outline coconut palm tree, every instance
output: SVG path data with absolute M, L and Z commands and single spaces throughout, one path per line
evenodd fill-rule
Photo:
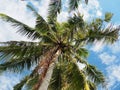
M 1 60 L 5 60 L 0 64 L 0 70 L 1 72 L 6 70 L 9 71 L 9 70 L 15 72 L 21 72 L 25 70 L 30 70 L 31 73 L 24 78 L 21 82 L 14 86 L 14 90 L 22 90 L 23 86 L 28 90 L 96 90 L 98 85 L 104 85 L 105 81 L 105 79 L 102 73 L 94 66 L 88 63 L 86 59 L 88 56 L 88 51 L 86 47 L 85 49 L 85 46 L 91 44 L 96 41 L 100 41 L 102 40 L 106 43 L 114 43 L 118 38 L 118 36 L 119 28 L 113 28 L 113 26 L 110 26 L 105 28 L 104 26 L 104 22 L 109 22 L 112 16 L 112 14 L 110 13 L 106 13 L 105 18 L 103 19 L 98 18 L 88 23 L 83 20 L 83 15 L 82 17 L 80 13 L 73 14 L 75 15 L 71 17 L 69 17 L 68 21 L 64 22 L 61 23 L 57 22 L 57 16 L 59 12 L 60 14 L 61 8 L 61 1 L 59 0 L 51 0 L 49 7 L 48 19 L 46 20 L 41 16 L 38 13 L 32 6 L 28 5 L 27 7 L 33 12 L 36 17 L 36 24 L 34 28 L 32 28 L 29 26 L 9 16 L 4 14 L 0 14 L 0 18 L 5 21 L 10 23 L 13 27 L 17 28 L 18 32 L 19 33 L 28 38 L 32 40 L 30 42 L 26 41 L 15 41 L 1 42 L 0 49 L 0 54 L 1 52 L 0 58 Z M 70 0 L 70 10 L 73 10 L 78 7 L 74 4 L 73 6 L 71 2 L 77 2 L 81 0 Z M 82 69 L 80 69 L 78 63 L 82 63 L 85 67 Z M 40 40 L 37 42 L 32 42 L 36 39 Z M 32 70 L 31 72 L 31 68 L 35 68 Z

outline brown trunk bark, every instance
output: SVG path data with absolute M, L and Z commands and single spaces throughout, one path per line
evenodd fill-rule
M 40 62 L 36 70 L 37 71 L 39 75 L 39 79 L 38 83 L 34 86 L 33 90 L 43 90 L 39 88 L 42 86 L 41 85 L 43 82 L 45 78 L 49 68 L 52 63 L 55 62 L 55 61 L 58 57 L 60 53 L 60 51 L 58 47 L 53 49 L 52 49 L 46 53 L 44 57 Z
M 50 80 L 52 76 L 53 70 L 55 66 L 55 63 L 51 63 L 53 64 L 50 64 L 49 68 L 43 81 L 40 87 L 39 86 L 39 90 L 47 90 L 49 85 Z

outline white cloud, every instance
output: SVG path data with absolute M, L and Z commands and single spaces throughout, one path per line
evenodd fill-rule
M 110 46 L 108 46 L 109 48 L 112 52 L 113 53 L 115 54 L 120 53 L 120 41 L 119 41 L 114 44 Z
M 79 5 L 78 9 L 75 12 L 73 11 L 73 12 L 71 12 L 71 15 L 77 11 L 79 11 L 82 15 L 85 15 L 83 17 L 84 20 L 92 20 L 93 18 L 95 18 L 95 17 L 101 17 L 102 16 L 102 11 L 101 11 L 101 8 L 99 4 L 99 1 L 98 0 L 89 0 L 89 2 L 88 5 L 85 4 L 85 2 L 82 3 L 82 4 Z M 83 4 L 84 3 L 84 4 Z
M 72 11 L 71 13 L 66 12 L 66 10 L 62 11 L 58 16 L 58 20 L 59 22 L 63 22 L 67 20 L 69 16 L 73 16 L 74 14 L 75 13 L 79 11 L 81 14 L 82 16 L 83 14 L 83 19 L 85 20 L 89 20 L 94 18 L 97 17 L 101 17 L 102 15 L 102 13 L 98 0 L 91 0 L 93 1 L 90 0 L 88 5 L 84 4 L 86 3 L 84 1 L 83 3 L 79 5 L 78 9 L 76 11 Z M 65 5 L 63 5 L 65 9 L 66 7 L 68 10 L 68 2 L 70 1 L 66 0 L 64 1 Z
M 88 5 L 83 4 L 79 6 L 79 11 L 82 12 L 83 16 L 84 14 L 84 19 L 86 20 L 90 20 L 88 19 L 95 17 L 93 18 L 102 16 L 102 13 L 101 8 L 99 4 L 99 1 L 97 0 L 89 0 L 89 1 Z
M 90 49 L 91 50 L 95 52 L 99 52 L 103 51 L 105 44 L 104 45 L 104 40 L 100 40 L 102 41 L 95 41 L 93 45 Z
M 26 7 L 27 1 L 11 0 L 12 1 L 6 0 L 0 0 L 0 13 L 3 13 L 8 15 L 30 26 L 33 27 L 35 26 L 35 18 L 32 14 L 32 12 L 28 12 L 27 8 Z M 0 22 L 0 41 L 4 41 L 15 40 L 19 41 L 20 40 L 31 41 L 25 37 L 20 36 L 22 35 L 16 34 L 16 30 L 15 28 L 10 26 L 11 25 L 7 23 L 2 21 L 1 19 Z M 46 18 L 48 5 L 49 1 L 50 0 L 45 0 L 40 3 L 43 5 L 39 6 L 39 3 L 34 1 L 35 2 L 31 1 L 33 5 L 37 6 L 35 7 L 39 7 L 38 10 L 38 11 L 42 17 L 43 16 L 45 18 Z M 44 3 L 45 2 L 47 3 Z
M 35 23 L 34 21 L 35 19 L 30 12 L 29 15 L 26 9 L 26 5 L 27 3 L 22 1 L 18 1 L 12 0 L 11 1 L 7 0 L 0 0 L 0 5 L 1 3 L 0 8 L 0 13 L 3 13 L 15 18 L 16 19 L 24 23 L 33 27 Z M 28 40 L 27 38 L 23 37 L 19 36 L 21 35 L 16 34 L 16 30 L 8 24 L 7 24 L 1 20 L 0 21 L 0 32 L 3 32 L 1 33 L 0 34 L 0 38 L 1 36 L 0 41 L 16 40 Z
M 98 10 L 96 15 L 98 16 L 102 16 L 102 12 L 99 10 Z
M 114 62 L 115 63 L 117 61 L 116 58 L 117 60 L 116 56 L 112 55 L 109 55 L 109 54 L 105 52 L 99 55 L 100 60 L 101 58 L 102 63 L 107 64 L 105 65 L 109 65 L 113 63 Z
M 14 75 L 11 73 L 2 73 L 4 74 L 0 75 L 0 90 L 13 90 L 13 86 L 16 85 L 19 81 L 20 77 L 21 76 L 16 74 L 16 76 L 14 73 Z
M 3 13 L 15 18 L 16 19 L 27 24 L 31 26 L 34 26 L 34 21 L 33 23 L 34 20 L 34 16 L 33 18 L 32 13 L 29 13 L 29 15 L 26 8 L 26 4 L 28 3 L 18 0 L 15 1 L 15 0 L 8 1 L 10 0 L 0 0 L 0 5 L 1 3 L 0 8 L 0 13 Z
M 60 22 L 66 22 L 64 21 L 68 20 L 68 18 L 69 14 L 67 12 L 63 11 L 64 12 L 61 12 L 58 16 L 57 20 Z
M 35 5 L 38 9 L 39 14 L 46 19 L 48 13 L 48 9 L 49 5 L 48 7 L 50 0 L 41 0 L 41 4 L 39 5 L 40 4 Z M 34 5 L 34 2 L 33 3 Z
M 28 42 L 28 39 L 24 37 L 22 37 L 18 34 L 17 34 L 15 29 L 14 28 L 9 25 L 11 24 L 5 24 L 7 23 L 0 21 L 3 23 L 0 23 L 0 26 L 3 26 L 1 27 L 0 28 L 0 41 L 4 41 L 15 40 L 19 41 L 22 40 L 27 40 Z
M 120 65 L 112 65 L 108 67 L 107 66 L 107 70 L 106 68 L 107 72 L 108 76 L 107 74 L 108 78 L 108 82 L 107 80 L 108 83 L 107 88 L 108 86 L 109 90 L 112 90 L 116 87 L 120 85 Z
M 120 64 L 119 64 L 117 56 L 108 54 L 109 53 L 103 52 L 105 53 L 101 53 L 99 56 L 100 60 L 101 58 L 102 63 L 106 64 L 108 66 L 105 68 L 107 72 L 106 76 L 107 80 L 107 86 L 108 90 L 113 90 L 120 85 Z

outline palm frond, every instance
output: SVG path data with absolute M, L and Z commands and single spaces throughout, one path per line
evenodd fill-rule
M 35 42 L 31 42 L 17 41 L 10 41 L 8 42 L 2 42 L 0 43 L 4 45 L 2 46 L 0 46 L 0 52 L 1 52 L 3 56 L 7 56 L 11 55 L 11 57 L 19 57 L 20 58 L 28 56 L 32 56 L 34 53 L 34 55 L 37 54 L 38 50 L 39 47 L 41 49 L 40 46 L 41 48 L 41 45 L 39 46 L 39 43 Z M 1 55 L 1 59 L 4 59 L 2 57 Z
M 56 39 L 58 42 L 58 40 L 55 34 L 56 29 L 55 28 L 54 24 L 51 25 L 50 22 L 48 23 L 43 19 L 45 18 L 43 18 L 39 15 L 36 19 L 36 27 L 35 25 L 36 31 L 40 33 L 42 37 L 42 40 L 46 42 L 56 42 Z M 54 29 L 53 27 L 54 25 Z
M 71 64 L 67 64 L 65 70 L 66 70 L 64 74 L 66 79 L 65 80 L 66 83 L 68 84 L 67 89 L 70 90 L 83 90 L 84 89 L 85 81 L 86 80 L 85 76 L 83 72 L 79 70 L 78 66 L 74 63 L 69 63 Z
M 91 22 L 89 26 L 88 24 L 88 28 L 91 30 L 98 31 L 102 29 L 103 29 L 103 20 L 99 18 L 97 18 Z
M 97 89 L 96 85 L 92 82 L 88 80 L 87 82 L 89 86 L 90 90 L 97 90 Z
M 85 3 L 88 4 L 88 0 L 85 0 Z
M 70 37 L 72 41 L 73 39 L 78 40 L 79 38 L 80 42 L 78 41 L 77 41 L 77 45 L 81 43 L 81 41 L 80 39 L 83 39 L 86 35 L 87 31 L 86 33 L 85 24 L 85 23 L 83 19 L 83 17 L 84 16 L 80 15 L 80 13 L 77 13 L 76 15 L 75 13 L 73 17 L 69 17 L 68 22 L 69 27 L 68 28 L 70 33 Z
M 69 7 L 70 11 L 75 10 L 77 7 L 78 9 L 79 2 L 82 0 L 69 0 L 70 2 L 69 3 Z
M 23 87 L 26 83 L 28 79 L 28 76 L 27 76 L 22 80 L 21 81 L 21 82 L 17 84 L 13 87 L 14 89 L 12 90 L 22 90 Z
M 119 32 L 120 29 L 119 28 L 115 28 L 111 26 L 108 27 L 102 30 L 89 30 L 88 39 L 88 41 L 93 42 L 96 40 L 98 40 L 98 41 L 103 39 L 105 43 L 106 42 L 109 43 L 113 43 L 118 40 Z
M 62 76 L 61 75 L 62 73 L 60 67 L 61 66 L 56 65 L 56 68 L 55 66 L 53 72 L 50 82 L 48 89 L 49 90 L 61 90 L 62 86 L 61 88 L 62 80 Z
M 18 21 L 15 19 L 9 16 L 4 14 L 0 14 L 0 18 L 3 20 L 12 24 L 12 26 L 16 27 L 18 29 L 18 33 L 20 33 L 22 35 L 26 36 L 31 39 L 35 39 L 40 38 L 40 34 L 33 28 L 29 27 L 29 26 L 22 23 L 23 22 Z
M 81 0 L 69 0 L 69 7 L 70 11 L 72 11 L 78 8 L 79 4 Z M 86 4 L 88 4 L 88 0 L 84 0 Z
M 56 21 L 57 17 L 57 14 L 60 13 L 61 9 L 61 0 L 50 0 L 49 8 L 48 13 L 49 11 L 48 16 L 48 18 L 51 20 Z
M 94 83 L 97 85 L 102 84 L 106 83 L 105 82 L 105 78 L 103 74 L 102 73 L 102 72 L 98 71 L 100 70 L 97 70 L 95 66 L 90 65 L 86 65 L 86 72 L 88 75 L 88 79 L 89 79 Z
M 39 57 L 26 57 L 22 58 L 16 58 L 12 59 L 14 58 L 10 59 L 10 61 L 8 61 L 2 64 L 0 64 L 0 70 L 4 71 L 7 70 L 14 72 L 22 72 L 22 70 L 26 69 L 30 69 L 30 68 L 38 63 L 39 59 Z
M 82 56 L 85 56 L 79 52 L 81 51 L 74 52 L 74 50 L 71 50 L 71 55 L 72 53 L 74 57 L 72 58 L 71 56 L 71 60 L 72 59 L 81 63 L 85 64 L 85 65 L 89 63 L 83 58 L 86 58 Z M 87 55 L 86 51 L 85 49 L 85 52 Z M 83 52 L 82 51 L 82 53 L 83 53 Z
M 85 81 L 84 90 L 90 90 L 89 84 L 86 82 Z
M 38 32 L 42 34 L 44 34 L 48 33 L 50 28 L 49 27 L 49 26 L 45 20 L 39 15 L 36 20 L 36 26 L 35 27 Z
M 29 9 L 34 13 L 37 18 L 36 19 L 36 23 L 35 27 L 38 32 L 41 33 L 47 33 L 49 31 L 49 27 L 47 23 L 41 15 L 37 12 L 35 8 L 34 8 L 30 5 L 29 4 L 27 5 L 28 9 Z
M 39 74 L 35 75 L 29 79 L 27 83 L 26 84 L 26 89 L 29 90 L 35 90 L 33 89 L 35 84 L 37 83 L 39 79 L 39 75 L 37 75 Z
M 83 21 L 83 17 L 84 16 L 80 15 L 80 13 L 77 13 L 76 15 L 75 13 L 73 17 L 69 17 L 68 23 L 69 23 L 72 28 L 73 26 L 73 29 L 77 29 L 77 28 L 82 30 L 84 28 L 85 24 L 84 19 Z M 73 0 L 73 1 L 74 1 L 75 0 Z
M 75 52 L 79 54 L 78 55 L 82 58 L 83 56 L 83 58 L 87 58 L 89 54 L 87 49 L 83 48 L 80 48 Z
M 113 15 L 112 13 L 108 12 L 105 14 L 105 18 L 104 21 L 109 22 L 111 19 Z
M 45 46 L 44 48 L 44 44 L 41 44 L 37 42 L 28 42 L 20 41 L 22 42 L 18 41 L 19 42 L 15 41 L 10 41 L 12 42 L 4 42 L 4 45 L 6 46 L 1 46 L 0 49 L 0 51 L 2 55 L 0 57 L 1 60 L 3 60 L 3 62 L 0 66 L 0 69 L 3 70 L 9 70 L 17 72 L 22 71 L 24 68 L 29 69 L 30 69 L 30 67 L 38 63 L 39 60 L 41 55 L 46 51 L 47 47 L 47 44 L 45 44 L 46 48 Z M 4 59 L 7 59 L 3 57 L 8 57 L 8 59 L 6 60 Z
M 25 89 L 26 90 L 32 90 L 33 85 L 38 81 L 38 76 L 39 76 L 36 71 L 37 66 L 36 68 L 35 66 L 35 69 L 31 72 L 32 73 L 28 75 L 23 78 L 19 83 L 14 86 L 14 90 L 22 90 L 23 86 Z
M 34 7 L 33 7 L 29 4 L 27 4 L 27 8 L 32 11 L 34 15 L 38 17 L 39 16 L 41 16 L 39 14 Z

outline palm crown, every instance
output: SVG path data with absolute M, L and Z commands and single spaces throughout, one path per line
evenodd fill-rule
M 12 24 L 12 26 L 16 27 L 17 28 L 19 33 L 27 37 L 32 40 L 39 39 L 39 42 L 13 41 L 5 42 L 1 42 L 0 50 L 1 54 L 0 59 L 5 61 L 0 65 L 0 71 L 3 71 L 8 70 L 16 72 L 20 72 L 25 69 L 30 70 L 32 66 L 33 67 L 35 66 L 34 70 L 19 83 L 18 84 L 14 86 L 14 90 L 21 90 L 24 85 L 26 84 L 26 89 L 31 90 L 29 89 L 37 90 L 41 87 L 48 72 L 52 65 L 53 72 L 49 83 L 48 90 L 96 90 L 98 85 L 101 84 L 103 85 L 105 83 L 105 79 L 102 73 L 94 66 L 88 63 L 85 59 L 86 59 L 88 55 L 88 51 L 85 47 L 87 44 L 102 40 L 105 42 L 110 43 L 114 43 L 118 38 L 118 36 L 119 28 L 114 28 L 110 26 L 106 28 L 103 27 L 104 22 L 109 22 L 112 16 L 112 14 L 110 13 L 106 13 L 105 18 L 103 19 L 98 18 L 93 20 L 89 24 L 84 21 L 83 18 L 80 13 L 74 14 L 74 16 L 70 17 L 69 17 L 68 21 L 64 22 L 61 23 L 57 22 L 57 16 L 59 12 L 60 14 L 61 8 L 61 0 L 51 0 L 49 7 L 49 10 L 48 17 L 47 21 L 42 18 L 34 8 L 29 5 L 27 6 L 30 10 L 34 12 L 34 14 L 36 17 L 36 23 L 35 28 L 31 28 L 30 26 L 24 24 L 9 16 L 4 14 L 0 14 L 0 18 Z M 78 4 L 80 0 L 68 0 L 70 1 L 69 5 L 70 11 L 75 10 L 78 6 Z M 81 69 L 78 68 L 78 66 L 77 62 L 79 62 L 85 65 L 85 68 Z M 85 0 L 87 4 L 89 2 L 86 0 Z

